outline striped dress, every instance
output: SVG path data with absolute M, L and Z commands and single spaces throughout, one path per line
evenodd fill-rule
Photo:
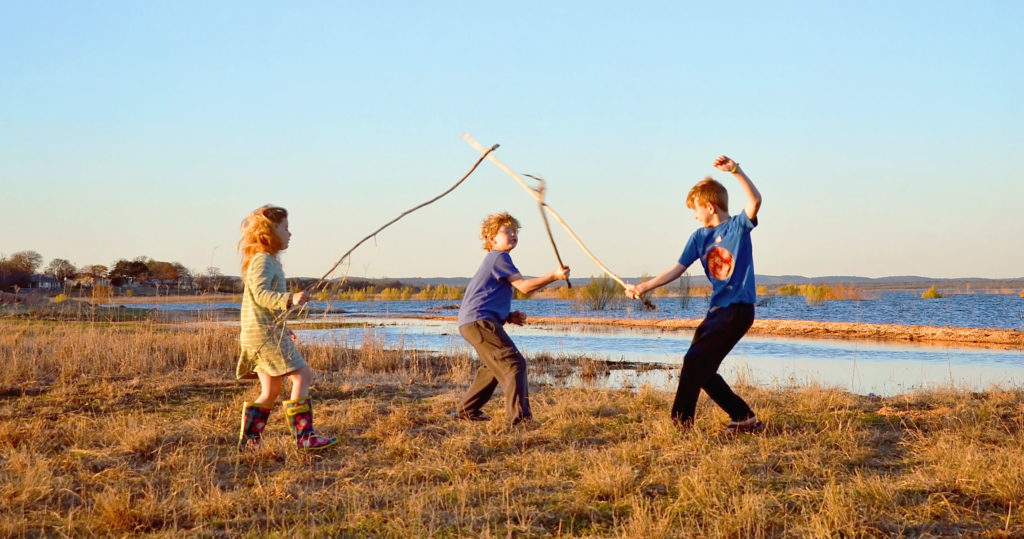
M 276 317 L 287 308 L 290 293 L 286 291 L 285 278 L 281 264 L 276 258 L 264 253 L 259 253 L 252 258 L 244 278 L 244 289 L 241 308 L 241 323 L 240 336 L 241 352 L 236 369 L 236 378 L 256 378 L 256 372 L 261 372 L 274 376 L 281 376 L 305 366 L 306 362 L 290 337 L 283 319 L 275 324 Z

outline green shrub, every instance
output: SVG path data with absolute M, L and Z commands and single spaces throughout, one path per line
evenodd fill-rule
M 829 289 L 827 285 L 817 285 L 809 284 L 801 286 L 803 294 L 808 305 L 818 305 L 822 304 L 829 294 Z
M 351 289 L 339 292 L 338 295 L 338 299 L 344 301 L 367 301 L 369 297 L 367 289 Z
M 596 278 L 592 276 L 588 285 L 581 290 L 580 297 L 584 305 L 592 310 L 604 310 L 616 300 L 620 297 L 617 283 L 606 275 Z
M 91 296 L 93 301 L 105 301 L 113 296 L 113 289 L 111 286 L 103 285 L 95 285 L 92 287 Z
M 380 299 L 386 301 L 408 300 L 413 296 L 413 291 L 411 287 L 406 286 L 401 288 L 397 288 L 391 287 L 381 290 L 380 295 Z
M 818 285 L 810 283 L 801 285 L 789 284 L 783 285 L 778 288 L 776 294 L 780 296 L 791 296 L 800 295 L 804 296 L 808 305 L 819 305 L 828 300 L 857 300 L 861 299 L 860 294 L 853 286 L 846 284 L 839 284 L 832 286 L 824 284 Z M 759 296 L 767 295 L 767 286 L 762 292 L 762 287 L 758 286 L 757 292 Z
M 691 279 L 687 270 L 678 280 L 678 289 L 680 305 L 683 310 L 684 310 L 688 307 L 691 295 Z
M 787 284 L 781 285 L 778 289 L 778 295 L 783 296 L 792 296 L 800 294 L 800 287 L 794 284 Z
M 924 292 L 921 297 L 925 299 L 933 299 L 942 298 L 943 296 L 937 289 L 935 285 L 932 285 L 929 289 Z
M 443 284 L 435 286 L 428 286 L 418 292 L 415 296 L 417 300 L 454 300 L 461 299 L 464 293 L 463 288 Z

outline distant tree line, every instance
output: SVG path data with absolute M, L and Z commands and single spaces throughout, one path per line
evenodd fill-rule
M 91 288 L 95 286 L 126 287 L 152 287 L 158 292 L 171 293 L 208 293 L 213 292 L 236 293 L 241 291 L 240 279 L 222 275 L 219 268 L 213 267 L 197 273 L 186 268 L 181 263 L 156 260 L 145 256 L 140 256 L 133 259 L 119 259 L 110 266 L 93 264 L 76 267 L 70 260 L 55 257 L 44 268 L 42 255 L 35 251 L 21 251 L 8 256 L 0 256 L 0 290 L 11 292 L 29 288 L 68 289 Z
M 53 290 L 92 289 L 96 287 L 116 288 L 125 291 L 129 289 L 148 288 L 164 294 L 195 293 L 242 293 L 243 285 L 239 277 L 226 276 L 215 266 L 200 272 L 191 271 L 178 262 L 159 261 L 146 256 L 119 259 L 111 265 L 91 264 L 79 266 L 64 258 L 54 258 L 44 267 L 42 255 L 35 251 L 21 251 L 8 256 L 0 256 L 0 291 L 16 292 L 20 289 L 40 288 Z M 329 290 L 329 294 L 362 293 L 369 291 L 372 297 L 378 290 L 401 291 L 398 295 L 423 294 L 423 287 L 410 287 L 395 279 L 347 279 L 330 282 L 319 288 Z M 294 291 L 311 288 L 318 283 L 314 278 L 288 278 L 287 288 Z M 425 288 L 431 296 L 440 295 L 445 297 L 462 296 L 451 291 L 429 286 Z

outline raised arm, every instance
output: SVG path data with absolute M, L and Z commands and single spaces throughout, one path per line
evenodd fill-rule
M 666 270 L 657 276 L 653 278 L 636 285 L 628 285 L 625 290 L 626 296 L 636 300 L 641 294 L 672 282 L 684 274 L 688 267 L 677 262 L 674 266 Z
M 739 163 L 724 155 L 721 155 L 716 158 L 713 164 L 717 169 L 731 173 L 736 177 L 745 193 L 748 200 L 744 208 L 744 210 L 749 219 L 753 221 L 756 217 L 762 202 L 762 198 L 760 193 L 750 179 L 740 167 Z

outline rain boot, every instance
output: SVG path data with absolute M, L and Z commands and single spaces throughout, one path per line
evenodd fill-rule
M 261 441 L 261 436 L 264 429 L 271 410 L 273 406 L 248 402 L 244 402 L 241 426 L 238 443 L 238 450 L 241 452 L 245 451 L 247 444 L 251 444 L 251 447 L 257 448 Z
M 313 427 L 313 416 L 311 399 L 307 397 L 303 399 L 284 401 L 284 408 L 288 423 L 299 450 L 304 451 L 313 451 L 327 448 L 339 442 L 336 437 L 327 437 L 316 433 Z

